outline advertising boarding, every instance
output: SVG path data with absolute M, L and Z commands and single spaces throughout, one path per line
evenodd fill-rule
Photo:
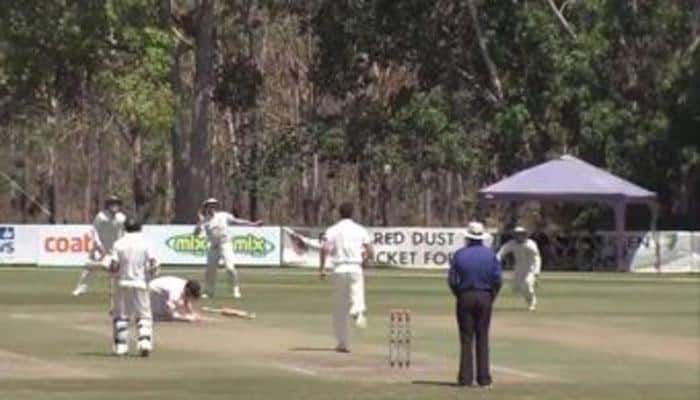
M 22 225 L 0 224 L 0 264 L 35 264 L 37 260 L 37 253 L 38 227 L 33 225 Z
M 160 264 L 169 265 L 203 266 L 206 262 L 206 256 L 209 245 L 206 236 L 194 236 L 194 226 L 184 225 L 146 225 L 143 229 L 143 236 Z M 90 225 L 43 225 L 39 231 L 39 247 L 37 264 L 47 266 L 83 266 L 88 260 L 89 251 L 94 246 Z M 243 265 L 255 265 L 276 266 L 280 265 L 280 231 L 278 227 L 230 227 L 230 235 L 236 263 Z

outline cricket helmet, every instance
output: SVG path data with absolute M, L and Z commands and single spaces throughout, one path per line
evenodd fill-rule
M 218 205 L 219 203 L 219 201 L 215 198 L 212 197 L 205 200 L 202 204 L 202 206 L 214 205 Z
M 112 205 L 117 205 L 121 206 L 122 205 L 122 201 L 118 196 L 114 195 L 111 195 L 107 197 L 105 201 L 105 205 L 108 207 Z
M 517 226 L 513 229 L 513 233 L 518 234 L 526 234 L 528 233 L 527 229 L 522 226 Z

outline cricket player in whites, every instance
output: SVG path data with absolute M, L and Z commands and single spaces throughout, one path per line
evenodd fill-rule
M 261 226 L 263 222 L 259 221 L 252 222 L 244 219 L 240 219 L 227 212 L 219 211 L 219 201 L 213 198 L 209 198 L 203 203 L 199 213 L 199 222 L 194 232 L 195 235 L 200 235 L 203 230 L 205 232 L 210 244 L 207 255 L 207 267 L 205 275 L 206 286 L 204 291 L 203 298 L 213 297 L 215 293 L 216 277 L 219 261 L 223 259 L 234 298 L 242 298 L 240 289 L 238 275 L 234 263 L 234 254 L 230 236 L 228 232 L 228 227 L 233 225 L 252 226 Z
M 160 321 L 172 321 L 195 322 L 201 320 L 199 314 L 194 311 L 193 303 L 201 297 L 201 291 L 199 283 L 195 280 L 186 280 L 182 278 L 174 276 L 161 276 L 149 282 L 149 287 L 152 311 L 155 320 Z
M 368 231 L 362 226 L 353 221 L 353 204 L 344 202 L 339 209 L 341 220 L 326 231 L 320 257 L 320 279 L 326 279 L 326 259 L 331 256 L 332 262 L 332 277 L 335 293 L 335 307 L 333 315 L 333 327 L 337 345 L 335 351 L 345 353 L 349 352 L 349 317 L 353 319 L 357 327 L 365 328 L 367 324 L 363 269 L 366 264 L 373 256 L 372 240 Z
M 126 234 L 114 244 L 112 251 L 108 258 L 110 262 L 110 271 L 115 278 L 113 320 L 114 353 L 119 356 L 126 355 L 129 351 L 129 329 L 131 321 L 135 320 L 137 331 L 137 351 L 144 357 L 148 356 L 153 349 L 153 322 L 149 291 L 149 281 L 158 273 L 158 264 L 148 247 L 147 241 L 141 232 L 141 224 L 136 220 L 129 218 L 125 223 Z
M 513 290 L 523 295 L 528 304 L 529 311 L 535 311 L 537 302 L 535 290 L 536 288 L 536 280 L 541 270 L 541 258 L 539 249 L 535 241 L 529 238 L 527 230 L 519 225 L 513 230 L 514 238 L 503 245 L 497 253 L 498 260 L 502 262 L 508 254 L 512 254 L 514 261 L 513 267 L 514 271 Z
M 83 269 L 76 287 L 72 293 L 75 297 L 87 292 L 89 279 L 94 272 L 107 269 L 110 266 L 105 263 L 105 258 L 111 251 L 114 244 L 123 234 L 126 216 L 121 210 L 122 202 L 117 196 L 110 196 L 105 203 L 105 208 L 97 214 L 94 220 L 91 232 L 91 236 L 93 244 L 89 254 L 89 261 Z

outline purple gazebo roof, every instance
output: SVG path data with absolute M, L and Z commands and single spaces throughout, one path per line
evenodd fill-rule
M 589 201 L 611 203 L 648 203 L 656 200 L 656 194 L 570 155 L 565 155 L 558 158 L 519 172 L 479 191 L 480 196 L 486 200 L 517 201 L 543 200 L 562 201 Z

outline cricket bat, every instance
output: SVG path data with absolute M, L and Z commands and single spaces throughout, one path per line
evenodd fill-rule
M 205 306 L 201 307 L 202 311 L 212 313 L 216 313 L 220 314 L 224 316 L 241 318 L 246 319 L 251 319 L 251 320 L 256 318 L 256 314 L 253 312 L 249 312 L 244 310 L 226 307 L 217 308 Z

